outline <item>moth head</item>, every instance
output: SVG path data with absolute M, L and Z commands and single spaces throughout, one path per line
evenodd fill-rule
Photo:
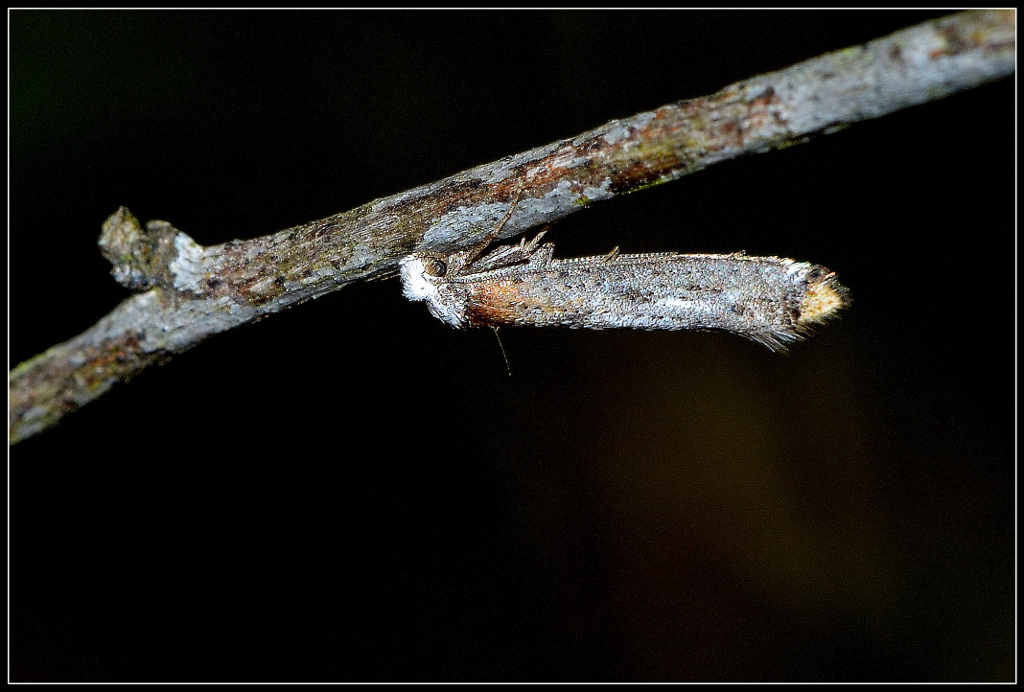
M 439 256 L 432 253 L 415 253 L 400 261 L 400 272 L 403 284 L 403 293 L 409 300 L 426 302 L 431 314 L 454 327 L 462 327 L 464 320 L 464 306 L 452 289 L 452 285 L 447 278 L 452 269 L 447 256 Z
M 420 301 L 427 300 L 436 294 L 437 289 L 436 284 L 437 279 L 443 276 L 446 270 L 445 262 L 441 259 L 421 253 L 417 253 L 400 260 L 400 273 L 403 284 L 403 293 L 409 300 Z

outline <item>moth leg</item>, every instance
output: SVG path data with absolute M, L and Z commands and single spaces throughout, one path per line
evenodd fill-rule
M 539 242 L 546 232 L 546 228 L 528 243 L 524 236 L 517 245 L 504 245 L 497 247 L 494 251 L 475 261 L 468 273 L 475 273 L 489 271 L 528 260 L 532 262 L 534 255 L 538 250 Z
M 469 265 L 492 243 L 497 239 L 502 229 L 511 218 L 517 205 L 521 198 L 523 192 L 524 186 L 521 184 L 513 196 L 510 206 L 506 214 L 495 227 L 483 240 L 468 251 L 465 258 L 465 266 Z
M 529 244 L 526 244 L 525 237 L 522 239 L 520 244 L 521 252 L 524 258 L 528 257 L 533 254 L 540 241 L 549 230 L 552 224 L 548 224 L 531 240 Z
M 537 268 L 543 268 L 548 266 L 553 260 L 554 245 L 550 243 L 541 246 L 534 251 L 529 258 L 529 266 Z

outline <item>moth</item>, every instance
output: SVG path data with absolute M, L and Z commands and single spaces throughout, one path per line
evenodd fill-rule
M 813 327 L 828 320 L 849 303 L 849 293 L 826 267 L 777 257 L 673 253 L 619 254 L 618 247 L 605 255 L 563 260 L 553 259 L 554 245 L 541 243 L 545 230 L 528 242 L 500 246 L 481 256 L 510 217 L 512 209 L 482 243 L 471 249 L 448 254 L 428 251 L 415 252 L 399 263 L 404 295 L 412 301 L 425 301 L 432 315 L 455 328 L 510 325 L 549 326 L 598 329 L 724 330 L 752 340 L 778 352 L 811 334 Z

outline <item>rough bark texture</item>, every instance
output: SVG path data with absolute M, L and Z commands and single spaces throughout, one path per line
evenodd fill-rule
M 9 374 L 11 444 L 56 424 L 67 413 L 100 396 L 114 384 L 215 334 L 330 292 L 354 281 L 394 272 L 401 257 L 418 250 L 453 251 L 477 243 L 505 213 L 514 194 L 523 193 L 501 236 L 512 236 L 541 223 L 555 221 L 591 203 L 675 179 L 736 156 L 767 151 L 1011 75 L 1015 64 L 1015 11 L 967 12 L 922 24 L 869 43 L 824 55 L 782 70 L 733 84 L 710 96 L 686 100 L 606 124 L 583 134 L 465 171 L 445 179 L 369 203 L 351 211 L 266 236 L 204 248 L 166 222 L 152 220 L 143 227 L 124 207 L 106 221 L 99 245 L 119 282 L 137 292 L 86 332 L 19 365 Z

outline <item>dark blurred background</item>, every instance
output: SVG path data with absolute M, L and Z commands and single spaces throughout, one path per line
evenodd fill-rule
M 401 296 L 398 279 L 364 283 L 213 339 L 130 382 L 10 451 L 10 677 L 14 680 L 339 680 L 1011 680 L 1014 675 L 1015 104 L 1011 79 L 773 153 L 729 162 L 676 182 L 592 206 L 553 227 L 556 256 L 657 251 L 770 253 L 824 264 L 837 271 L 856 301 L 841 319 L 784 357 L 726 334 L 503 329 L 512 377 L 491 331 L 455 332 Z M 126 297 L 95 246 L 102 221 L 123 204 L 140 218 L 169 220 L 204 246 L 276 232 L 624 117 L 889 33 L 939 15 L 920 12 L 12 12 L 10 18 L 10 358 L 13 365 L 86 329 Z

